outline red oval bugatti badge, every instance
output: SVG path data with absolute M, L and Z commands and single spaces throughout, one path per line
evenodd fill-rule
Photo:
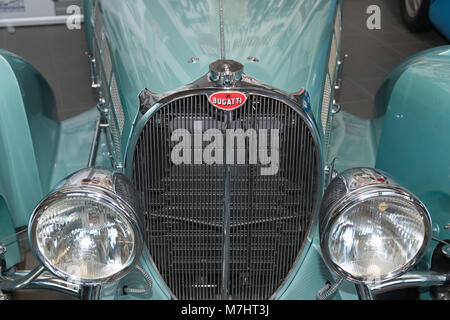
M 223 91 L 212 94 L 209 98 L 210 103 L 216 107 L 223 110 L 230 111 L 236 109 L 240 107 L 245 103 L 247 99 L 246 95 L 240 92 L 234 91 Z

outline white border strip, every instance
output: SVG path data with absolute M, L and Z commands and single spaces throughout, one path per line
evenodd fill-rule
M 54 25 L 59 24 L 65 24 L 69 18 L 74 19 L 79 17 L 81 22 L 84 23 L 84 15 L 75 16 L 67 15 L 61 16 L 52 16 L 44 17 L 22 18 L 0 19 L 0 27 L 8 27 L 31 26 Z

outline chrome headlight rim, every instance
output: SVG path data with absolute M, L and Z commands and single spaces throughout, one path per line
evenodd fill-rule
M 78 285 L 93 286 L 101 285 L 119 280 L 126 276 L 136 265 L 142 253 L 144 240 L 143 241 L 142 221 L 139 220 L 139 216 L 132 207 L 131 207 L 119 197 L 115 194 L 107 190 L 93 186 L 87 186 L 83 187 L 76 187 L 61 189 L 51 194 L 40 203 L 33 212 L 28 227 L 28 236 L 30 248 L 35 256 L 44 266 L 49 271 L 58 277 L 64 280 Z M 130 225 L 135 239 L 133 254 L 131 255 L 130 262 L 122 270 L 115 274 L 107 277 L 88 279 L 72 276 L 56 268 L 42 253 L 39 249 L 36 235 L 37 221 L 48 208 L 54 204 L 65 199 L 73 198 L 86 199 L 101 203 L 112 209 L 121 216 L 121 218 Z
M 375 279 L 381 283 L 384 283 L 394 279 L 406 273 L 422 259 L 426 252 L 431 241 L 431 217 L 427 209 L 424 204 L 405 189 L 396 185 L 368 185 L 352 191 L 345 195 L 342 201 L 338 202 L 328 209 L 326 222 L 323 226 L 320 236 L 320 242 L 322 254 L 325 261 L 332 270 L 345 279 L 354 283 L 367 285 L 375 280 L 371 277 L 361 277 L 353 275 L 346 271 L 333 261 L 328 243 L 332 227 L 341 216 L 356 206 L 366 201 L 382 197 L 395 198 L 403 200 L 411 203 L 421 212 L 425 230 L 424 235 L 424 240 L 420 249 L 411 261 L 402 267 L 381 276 Z

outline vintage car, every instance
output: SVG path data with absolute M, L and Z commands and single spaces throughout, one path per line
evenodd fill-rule
M 46 81 L 28 63 L 12 53 L 0 51 L 0 231 L 2 262 L 0 287 L 3 298 L 24 289 L 50 289 L 84 299 L 210 300 L 319 299 L 372 299 L 390 296 L 430 299 L 449 298 L 450 180 L 450 91 L 450 46 L 425 51 L 403 62 L 389 76 L 376 97 L 377 119 L 362 119 L 340 110 L 334 96 L 341 86 L 343 61 L 341 52 L 342 1 L 334 0 L 275 1 L 261 0 L 133 0 L 85 0 L 84 7 L 92 73 L 92 87 L 99 89 L 99 104 L 87 112 L 63 122 L 55 121 L 55 99 Z M 41 266 L 26 272 L 14 267 L 24 259 L 16 238 L 27 231 L 30 247 Z
M 450 39 L 450 2 L 446 0 L 401 0 L 401 7 L 402 17 L 407 27 L 414 32 L 423 32 L 429 30 L 432 25 L 436 27 L 449 41 Z

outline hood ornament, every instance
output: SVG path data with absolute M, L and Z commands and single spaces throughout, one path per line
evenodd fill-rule
M 210 79 L 218 85 L 228 88 L 232 87 L 242 79 L 243 72 L 244 66 L 240 63 L 233 60 L 217 60 L 210 65 Z

